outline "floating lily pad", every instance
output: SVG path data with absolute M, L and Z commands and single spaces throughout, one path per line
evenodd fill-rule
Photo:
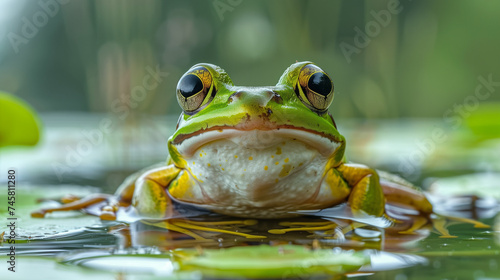
M 201 253 L 195 250 L 180 250 L 174 252 L 174 256 L 177 256 L 177 260 L 180 264 L 181 270 L 197 270 L 214 277 L 229 277 L 240 276 L 256 278 L 282 277 L 287 278 L 323 274 L 334 275 L 358 270 L 361 266 L 369 263 L 369 258 L 361 253 L 356 253 L 349 251 L 345 251 L 326 249 L 311 250 L 305 247 L 297 245 L 273 246 L 262 245 L 258 246 L 235 247 L 224 249 L 203 250 Z
M 189 279 L 206 277 L 239 279 L 274 278 L 285 279 L 301 277 L 308 277 L 323 275 L 333 276 L 356 271 L 362 266 L 370 262 L 370 257 L 362 253 L 337 249 L 333 250 L 324 249 L 312 250 L 299 245 L 272 246 L 266 245 L 237 247 L 225 249 L 204 249 L 200 251 L 193 249 L 179 249 L 167 253 L 151 252 L 147 253 L 142 249 L 112 252 L 99 250 L 100 251 L 79 252 L 65 256 L 59 261 L 65 264 L 72 264 L 100 271 L 110 271 L 147 276 L 161 276 L 167 279 Z

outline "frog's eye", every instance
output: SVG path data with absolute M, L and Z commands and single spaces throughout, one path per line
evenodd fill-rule
M 329 76 L 320 68 L 312 64 L 308 64 L 302 68 L 299 74 L 297 85 L 295 90 L 298 96 L 305 105 L 314 110 L 322 112 L 325 112 L 332 102 L 334 93 L 333 90 L 333 83 Z
M 182 76 L 177 85 L 177 99 L 179 104 L 187 114 L 193 114 L 210 102 L 213 98 L 215 91 L 211 74 L 206 68 L 200 66 L 192 69 Z

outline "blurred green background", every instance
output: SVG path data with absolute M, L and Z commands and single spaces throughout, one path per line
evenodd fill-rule
M 7 170 L 15 169 L 18 190 L 37 196 L 28 185 L 47 185 L 39 191 L 48 197 L 56 197 L 74 189 L 88 192 L 84 185 L 99 187 L 103 192 L 112 193 L 128 174 L 167 158 L 166 140 L 173 132 L 180 110 L 175 95 L 177 80 L 193 65 L 200 62 L 214 63 L 225 69 L 236 85 L 247 86 L 275 85 L 286 68 L 296 61 L 312 60 L 334 79 L 335 99 L 330 109 L 341 132 L 347 138 L 347 159 L 400 174 L 405 178 L 438 194 L 475 194 L 481 197 L 492 197 L 500 188 L 500 49 L 499 22 L 500 0 L 400 0 L 287 0 L 0 0 L 0 104 L 2 92 L 7 92 L 30 105 L 40 115 L 41 133 L 40 142 L 34 147 L 0 147 L 0 185 L 6 185 Z M 469 248 L 474 233 L 463 230 L 463 238 L 454 244 L 422 243 L 421 248 L 440 251 L 443 259 L 429 257 L 429 267 L 416 266 L 402 274 L 396 270 L 379 273 L 372 277 L 402 279 L 421 275 L 443 279 L 451 273 L 471 278 L 497 277 L 497 262 L 491 257 L 498 246 L 485 250 L 483 241 L 491 242 L 494 230 L 479 236 Z M 16 124 L 0 105 L 0 143 Z M 473 251 L 463 251 L 475 257 L 458 257 L 461 249 L 488 252 L 482 258 Z M 72 226 L 82 227 L 81 220 L 70 217 Z M 40 226 L 26 218 L 29 228 Z M 17 131 L 28 130 L 27 125 L 18 125 Z M 30 198 L 17 200 L 30 204 Z M 491 219 L 497 211 L 487 213 Z M 500 228 L 497 215 L 496 232 Z M 77 185 L 68 188 L 64 184 Z
M 337 94 L 331 111 L 338 117 L 382 118 L 439 117 L 455 103 L 462 103 L 465 97 L 472 94 L 478 82 L 477 77 L 493 74 L 493 80 L 500 80 L 498 21 L 499 1 L 399 1 L 396 13 L 390 13 L 390 20 L 384 17 L 393 1 L 266 1 L 217 0 L 141 1 L 108 0 L 100 1 L 44 0 L 40 1 L 0 0 L 0 89 L 15 94 L 29 102 L 39 112 L 63 111 L 112 112 L 112 100 L 130 95 L 133 87 L 139 85 L 146 74 L 145 67 L 159 67 L 170 75 L 130 113 L 167 114 L 180 114 L 174 95 L 177 79 L 192 65 L 199 62 L 210 62 L 225 68 L 237 85 L 274 85 L 283 71 L 295 61 L 310 60 L 316 63 L 333 77 Z M 356 29 L 365 30 L 375 36 L 368 36 L 370 41 L 361 48 L 355 45 Z M 358 49 L 347 58 L 343 53 L 341 42 Z M 24 37 L 28 20 L 37 30 Z M 499 100 L 499 94 L 494 94 L 488 101 Z
M 311 1 L 225 0 L 132 1 L 128 0 L 0 0 L 0 90 L 11 93 L 24 100 L 40 113 L 44 128 L 40 145 L 34 150 L 3 150 L 1 166 L 23 166 L 34 179 L 39 173 L 56 175 L 58 183 L 74 176 L 93 178 L 103 168 L 133 170 L 167 158 L 166 140 L 174 128 L 180 110 L 175 97 L 176 84 L 181 75 L 196 63 L 207 62 L 219 65 L 227 71 L 236 85 L 274 85 L 285 69 L 296 61 L 311 60 L 325 70 L 334 80 L 336 96 L 330 110 L 348 141 L 348 154 L 351 159 L 391 170 L 411 179 L 418 178 L 420 166 L 467 171 L 500 170 L 500 106 L 499 21 L 500 1 L 476 0 L 419 1 L 315 0 Z M 106 185 L 117 185 L 123 176 L 112 177 L 106 172 Z M 102 132 L 102 120 L 111 122 L 112 131 Z M 97 129 L 103 133 L 103 141 L 89 138 Z M 153 85 L 145 87 L 144 78 L 154 76 Z M 437 140 L 434 136 L 436 127 L 444 136 Z

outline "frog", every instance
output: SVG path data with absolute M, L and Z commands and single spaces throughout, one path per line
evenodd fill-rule
M 410 227 L 413 231 L 427 222 L 433 213 L 433 207 L 422 191 L 401 178 L 378 171 L 365 165 L 349 162 L 345 157 L 346 139 L 339 131 L 330 110 L 334 96 L 334 83 L 328 74 L 313 62 L 305 61 L 294 63 L 284 71 L 275 86 L 248 87 L 235 85 L 227 73 L 218 66 L 206 63 L 195 64 L 181 77 L 176 87 L 176 98 L 182 110 L 174 132 L 167 142 L 169 156 L 166 163 L 134 174 L 127 178 L 114 195 L 95 195 L 81 200 L 77 199 L 57 208 L 44 209 L 33 213 L 32 217 L 42 217 L 48 212 L 80 209 L 105 201 L 98 214 L 103 220 L 115 220 L 118 209 L 130 206 L 143 217 L 160 218 L 171 215 L 175 203 L 190 205 L 228 216 L 256 219 L 280 219 L 300 216 L 301 211 L 324 209 L 346 203 L 354 217 L 387 217 L 386 204 L 398 205 L 415 210 L 418 218 Z

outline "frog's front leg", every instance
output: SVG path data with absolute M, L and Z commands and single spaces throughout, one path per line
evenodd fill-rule
M 381 185 L 380 181 L 380 177 L 376 171 L 361 164 L 343 163 L 338 166 L 330 169 L 325 173 L 323 195 L 320 197 L 329 197 L 331 202 L 335 205 L 347 201 L 354 216 L 364 216 L 369 215 L 379 217 L 384 215 L 386 199 L 384 195 L 386 185 Z M 326 230 L 332 228 L 337 228 L 336 224 L 326 222 L 318 225 L 310 222 L 309 227 L 293 227 L 289 229 L 284 229 L 272 230 L 271 233 L 282 233 L 290 231 L 307 230 L 307 231 L 316 230 Z M 342 232 L 346 233 L 361 224 L 354 223 L 339 228 Z M 391 199 L 397 199 L 400 194 L 394 189 Z M 332 193 L 330 197 L 326 194 Z M 392 220 L 392 218 L 384 216 Z
M 383 215 L 385 210 L 385 200 L 379 177 L 376 171 L 360 164 L 344 163 L 339 166 L 336 169 L 352 189 L 348 199 L 348 202 L 352 210 L 354 215 L 365 214 L 371 215 L 379 217 Z
M 172 213 L 172 203 L 167 193 L 167 190 L 170 184 L 179 174 L 181 170 L 172 164 L 165 167 L 162 167 L 151 170 L 141 176 L 135 181 L 133 194 L 131 198 L 131 204 L 141 216 L 145 216 L 151 218 L 162 218 L 170 216 Z M 131 192 L 125 187 L 120 195 L 129 197 Z
M 385 204 L 395 205 L 416 210 L 418 213 L 413 223 L 410 224 L 412 231 L 419 228 L 429 220 L 429 216 L 433 213 L 432 206 L 425 196 L 423 192 L 419 190 L 406 181 L 397 176 L 384 172 L 380 173 L 364 165 L 349 163 L 345 163 L 336 168 L 338 171 L 352 188 L 348 201 L 354 214 L 360 211 L 367 214 L 377 216 L 382 216 L 385 212 L 385 217 L 395 222 L 399 220 L 386 213 Z

